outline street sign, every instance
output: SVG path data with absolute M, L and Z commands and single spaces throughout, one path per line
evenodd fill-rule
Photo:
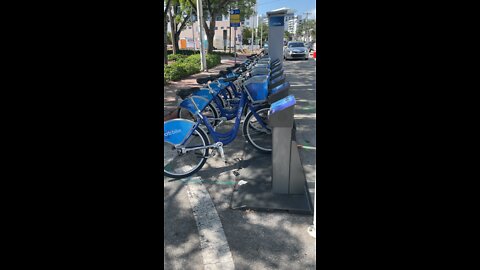
M 240 27 L 240 9 L 233 9 L 235 10 L 231 10 L 230 17 L 230 27 Z

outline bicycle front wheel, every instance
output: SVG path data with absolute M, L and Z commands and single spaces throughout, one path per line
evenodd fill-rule
M 181 153 L 181 150 L 177 149 L 171 144 L 164 141 L 164 174 L 169 177 L 174 178 L 182 178 L 187 177 L 199 171 L 204 166 L 210 149 L 204 148 L 188 151 L 185 153 Z M 208 137 L 201 128 L 197 127 L 183 145 L 186 149 L 196 147 L 204 147 L 210 144 Z
M 243 134 L 249 144 L 250 143 L 253 147 L 263 152 L 271 153 L 272 149 L 272 130 L 269 125 L 268 116 L 269 107 L 267 105 L 266 107 L 259 109 L 255 111 L 259 117 L 259 119 L 254 115 L 252 111 L 249 111 L 244 121 L 243 126 Z M 260 120 L 264 125 L 268 128 L 265 128 L 260 124 Z

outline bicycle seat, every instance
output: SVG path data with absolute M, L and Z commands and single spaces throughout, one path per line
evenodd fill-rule
M 206 77 L 202 77 L 197 79 L 196 82 L 199 84 L 205 84 L 216 79 L 216 76 L 210 76 Z
M 182 99 L 184 99 L 191 95 L 196 91 L 200 90 L 200 88 L 198 87 L 192 87 L 190 88 L 186 88 L 180 89 L 176 91 L 176 95 L 180 97 Z

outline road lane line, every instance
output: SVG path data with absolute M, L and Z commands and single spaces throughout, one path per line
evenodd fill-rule
M 200 241 L 205 270 L 215 269 L 228 270 L 234 269 L 233 259 L 223 228 L 222 224 L 212 200 L 208 192 L 203 184 L 193 183 L 187 183 L 187 192 L 190 204 L 192 208 L 194 217 L 196 221 L 198 230 L 200 237 Z

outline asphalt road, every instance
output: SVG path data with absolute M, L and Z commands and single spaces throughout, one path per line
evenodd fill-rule
M 249 164 L 270 158 L 259 153 L 246 143 L 240 131 L 235 141 L 224 148 L 228 163 L 226 166 L 218 156 L 209 159 L 202 170 L 190 179 L 176 180 L 164 177 L 164 269 L 230 269 L 226 265 L 233 260 L 235 269 L 316 269 L 316 242 L 307 232 L 307 228 L 313 223 L 313 216 L 296 214 L 282 211 L 267 212 L 232 210 L 230 206 L 235 183 L 256 172 L 249 171 Z M 316 174 L 315 152 L 316 142 L 316 75 L 315 60 L 284 61 L 284 71 L 291 86 L 291 92 L 296 98 L 295 116 L 297 127 L 297 143 L 311 148 L 299 150 L 306 177 L 313 191 Z M 209 200 L 213 202 L 213 206 L 217 213 L 207 213 L 209 220 L 218 220 L 221 228 L 216 227 L 217 237 L 211 236 L 213 240 L 205 239 L 205 218 L 197 212 L 213 210 L 207 205 Z M 217 131 L 225 131 L 231 128 L 232 124 L 226 124 Z M 202 194 L 203 187 L 208 191 Z M 215 253 L 215 246 L 219 247 Z M 222 257 L 216 260 L 215 256 Z M 226 248 L 224 242 L 228 243 Z

